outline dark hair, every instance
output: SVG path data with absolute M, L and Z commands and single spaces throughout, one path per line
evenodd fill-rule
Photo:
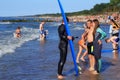
M 93 33 L 95 35 L 97 28 L 100 26 L 99 23 L 98 19 L 94 19 L 93 21 L 95 24 L 94 30 Z
M 17 28 L 18 29 L 20 29 L 19 25 Z
M 88 24 L 87 26 L 87 22 L 88 22 L 92 23 L 93 21 L 89 19 L 88 21 L 87 19 L 86 26 L 88 27 L 85 27 L 89 29 Z
M 66 18 L 67 22 L 69 22 L 69 18 L 67 16 Z M 64 19 L 61 21 L 64 22 Z
M 97 28 L 100 26 L 99 23 L 98 19 L 94 19 L 93 21 L 96 25 L 94 26 Z
M 108 39 L 109 41 L 109 38 L 106 38 L 105 40 L 106 44 Z
M 89 20 L 86 21 L 92 23 L 92 22 L 93 21 L 89 19 Z

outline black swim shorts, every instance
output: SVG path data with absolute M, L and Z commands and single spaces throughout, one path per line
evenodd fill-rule
M 93 47 L 94 49 L 93 44 L 93 42 L 91 42 L 87 44 L 88 54 L 94 55 L 93 52 Z

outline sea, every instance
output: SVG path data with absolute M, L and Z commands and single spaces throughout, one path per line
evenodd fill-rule
M 48 34 L 46 39 L 43 41 L 42 42 L 39 38 L 39 28 L 40 22 L 0 22 L 0 80 L 58 80 L 57 77 L 57 70 L 59 58 L 59 51 L 58 46 L 59 42 L 58 31 L 57 32 L 58 26 L 62 23 L 60 22 L 46 22 L 43 29 L 48 30 Z M 103 41 L 102 39 L 103 45 L 103 50 L 102 54 L 104 66 L 103 68 L 104 68 L 101 73 L 102 79 L 101 77 L 97 77 L 100 79 L 92 79 L 88 78 L 88 80 L 118 80 L 120 79 L 120 77 L 107 77 L 111 74 L 108 72 L 112 69 L 109 70 L 110 67 L 113 68 L 111 67 L 116 68 L 106 62 L 107 61 L 111 64 L 114 57 L 112 51 L 112 44 L 110 43 L 105 43 L 104 39 Z M 87 75 L 85 76 L 81 79 L 81 74 L 79 77 L 75 76 L 74 66 L 72 57 L 71 52 L 69 46 L 68 48 L 68 54 L 66 63 L 64 67 L 63 73 L 67 75 L 65 80 L 83 80 L 87 80 L 86 77 Z M 69 28 L 72 36 L 77 37 L 73 42 L 74 44 L 75 51 L 75 55 L 77 55 L 78 49 L 78 42 L 81 37 L 81 35 L 84 31 L 84 30 L 83 26 L 84 22 L 79 22 L 73 23 L 75 22 L 70 22 L 69 24 Z M 21 28 L 22 37 L 20 38 L 14 38 L 13 34 L 18 26 L 22 27 Z M 106 32 L 107 33 L 107 37 L 109 37 L 109 25 L 107 24 L 102 24 L 100 25 L 102 29 L 102 30 Z M 120 63 L 116 63 L 118 64 L 114 64 L 118 67 L 117 65 L 120 64 Z M 119 54 L 117 58 L 119 59 Z M 120 68 L 118 69 L 119 71 L 120 69 Z M 115 75 L 114 72 L 113 75 Z

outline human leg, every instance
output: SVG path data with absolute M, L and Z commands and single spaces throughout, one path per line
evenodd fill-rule
M 94 69 L 95 63 L 95 59 L 93 55 L 88 55 L 89 59 L 89 71 L 92 71 L 96 69 Z
M 87 55 L 88 51 L 87 50 L 87 46 L 85 45 L 82 47 L 86 50 L 83 54 L 80 59 L 83 61 L 85 61 L 84 57 Z
M 60 59 L 58 65 L 58 78 L 63 78 L 64 77 L 62 73 L 64 65 L 66 61 L 67 53 L 67 48 L 66 47 L 62 47 L 58 49 L 60 49 Z
M 87 55 L 87 51 L 85 51 L 81 57 L 80 59 L 83 61 L 85 61 L 85 56 Z
M 95 60 L 93 52 L 93 42 L 89 43 L 88 42 L 87 48 L 88 52 L 89 64 L 89 69 L 90 71 L 94 70 Z
M 79 47 L 79 51 L 77 55 L 76 62 L 79 63 L 79 59 L 82 52 L 82 48 L 83 49 L 80 45 Z
M 115 52 L 119 49 L 118 48 L 117 44 L 112 43 L 113 48 L 113 52 Z

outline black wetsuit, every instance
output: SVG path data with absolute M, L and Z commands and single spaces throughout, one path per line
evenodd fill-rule
M 65 25 L 63 24 L 61 24 L 58 29 L 58 32 L 60 40 L 59 45 L 60 55 L 60 59 L 58 65 L 58 75 L 62 75 L 62 73 L 63 67 L 66 61 L 67 53 L 68 42 L 67 35 L 65 28 Z

